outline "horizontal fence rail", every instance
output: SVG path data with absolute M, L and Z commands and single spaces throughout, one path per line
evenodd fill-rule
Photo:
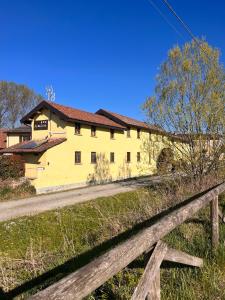
M 82 299 L 87 296 L 128 265 L 140 255 L 151 250 L 155 245 L 159 241 L 179 225 L 183 223 L 197 213 L 201 209 L 205 207 L 211 202 L 211 215 L 213 223 L 212 229 L 214 246 L 216 246 L 218 238 L 217 221 L 218 217 L 214 214 L 218 214 L 218 195 L 225 191 L 225 183 L 222 183 L 214 187 L 177 205 L 167 214 L 163 216 L 151 226 L 142 230 L 117 246 L 94 260 L 88 264 L 34 295 L 29 298 L 31 300 L 35 300 L 46 299 L 50 300 L 73 299 Z M 196 263 L 196 266 L 201 265 L 201 263 Z M 194 260 L 202 260 L 198 258 L 194 258 Z M 175 253 L 175 256 L 180 256 Z M 192 259 L 190 256 L 189 261 Z M 180 259 L 182 262 L 182 256 Z

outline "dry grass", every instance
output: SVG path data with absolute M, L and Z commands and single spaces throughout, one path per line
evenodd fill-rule
M 187 180 L 180 182 L 176 180 L 171 180 L 150 188 L 140 189 L 135 192 L 124 193 L 113 197 L 100 198 L 96 200 L 63 209 L 45 213 L 32 217 L 26 217 L 0 224 L 0 239 L 4 242 L 0 244 L 0 286 L 6 292 L 25 282 L 57 266 L 65 264 L 59 273 L 54 273 L 51 280 L 62 277 L 67 273 L 86 263 L 95 256 L 115 245 L 116 241 L 112 239 L 132 228 L 137 224 L 146 220 L 158 213 L 178 203 L 184 199 L 200 190 L 197 182 L 192 183 Z M 163 290 L 163 299 L 211 299 L 205 297 L 204 285 L 214 297 L 218 292 L 220 282 L 215 290 L 208 282 L 207 276 L 212 276 L 213 270 L 217 271 L 221 279 L 225 272 L 225 268 L 220 268 L 217 262 L 220 258 L 225 267 L 225 256 L 219 253 L 213 265 L 206 264 L 202 272 L 186 269 L 186 271 L 174 270 L 163 270 L 162 274 Z M 167 237 L 167 241 L 177 249 L 181 249 L 209 260 L 208 227 L 191 221 L 180 226 Z M 140 275 L 143 271 L 143 260 L 140 258 L 140 267 L 132 269 L 127 268 L 109 281 L 94 294 L 89 299 L 129 299 Z M 214 184 L 214 180 L 208 178 L 201 185 L 201 191 Z M 188 293 L 190 280 L 200 294 L 198 298 L 195 293 Z M 19 295 L 17 299 L 24 299 L 29 294 L 34 292 L 37 288 Z M 68 259 L 84 254 L 81 258 L 67 264 Z M 207 220 L 207 211 L 201 217 Z M 103 242 L 112 240 L 105 246 Z M 171 292 L 176 290 L 176 297 Z M 91 256 L 86 254 L 91 250 Z M 181 282 L 178 288 L 176 282 Z

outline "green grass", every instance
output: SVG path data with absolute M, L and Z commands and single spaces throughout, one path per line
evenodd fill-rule
M 114 197 L 100 198 L 96 200 L 62 209 L 44 213 L 33 217 L 25 217 L 6 222 L 0 224 L 0 285 L 5 292 L 9 291 L 22 284 L 47 272 L 46 277 L 42 276 L 30 285 L 25 284 L 18 299 L 23 299 L 35 291 L 75 270 L 131 235 L 143 225 L 136 226 L 162 210 L 178 202 L 188 191 L 172 194 L 167 190 L 163 191 L 148 189 L 141 189 L 137 191 L 120 194 Z M 204 258 L 204 267 L 200 269 L 187 267 L 183 268 L 177 265 L 170 266 L 164 265 L 161 272 L 162 299 L 225 299 L 224 291 L 225 281 L 225 254 L 223 242 L 225 235 L 225 224 L 221 226 L 221 244 L 217 253 L 213 257 L 210 252 L 210 235 L 209 212 L 207 208 L 201 214 L 191 221 L 180 226 L 168 235 L 165 239 L 170 246 L 200 257 Z M 146 261 L 146 257 L 142 256 L 133 263 L 111 279 L 94 293 L 87 298 L 91 299 L 129 299 L 143 271 Z M 225 198 L 220 201 L 225 208 Z M 13 295 L 19 294 L 15 289 Z

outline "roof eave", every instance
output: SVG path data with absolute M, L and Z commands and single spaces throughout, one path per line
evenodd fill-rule
M 95 122 L 91 122 L 78 119 L 71 118 L 67 118 L 67 121 L 70 122 L 76 122 L 87 125 L 92 126 L 100 127 L 105 128 L 113 129 L 121 131 L 124 131 L 125 129 L 125 127 L 123 128 L 111 125 L 108 125 Z
M 5 153 L 10 153 L 8 154 L 12 153 L 10 154 L 17 153 L 21 154 L 24 153 L 43 153 L 49 149 L 50 149 L 56 146 L 61 144 L 67 140 L 66 138 L 62 138 L 62 139 L 59 140 L 61 141 L 57 141 L 59 142 L 53 145 L 49 145 L 46 149 L 41 149 L 39 148 L 43 146 L 41 144 L 39 147 L 32 149 L 23 149 L 15 148 L 13 149 L 7 148 L 0 150 L 0 153 L 4 154 Z M 13 147 L 15 146 L 10 146 Z M 19 145 L 18 143 L 17 145 Z
M 62 119 L 66 119 L 68 117 L 61 112 L 49 104 L 47 101 L 44 100 L 41 102 L 32 110 L 20 120 L 21 123 L 28 124 L 31 122 L 29 119 L 33 118 L 35 114 L 36 113 L 41 109 L 46 108 L 59 115 Z
M 71 118 L 67 116 L 60 111 L 55 108 L 56 107 L 51 106 L 48 102 L 44 101 L 40 102 L 35 108 L 20 120 L 21 123 L 28 123 L 32 122 L 28 119 L 33 118 L 33 117 L 36 112 L 43 108 L 46 108 L 59 115 L 61 119 L 65 120 L 63 121 L 73 122 L 77 122 L 88 125 L 92 126 L 96 126 L 100 127 L 109 128 L 121 131 L 124 131 L 125 128 L 118 127 L 116 126 L 103 124 L 95 122 L 91 122 L 73 118 Z

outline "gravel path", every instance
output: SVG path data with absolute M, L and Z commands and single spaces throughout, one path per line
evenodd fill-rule
M 120 193 L 134 190 L 142 186 L 146 186 L 152 183 L 159 182 L 161 177 L 155 176 L 156 177 L 143 178 L 128 180 L 130 181 L 112 183 L 103 185 L 92 186 L 60 192 L 35 196 L 33 197 L 16 200 L 8 201 L 4 202 L 0 202 L 0 222 L 24 216 L 34 215 L 42 212 L 76 204 L 101 197 L 110 196 Z

